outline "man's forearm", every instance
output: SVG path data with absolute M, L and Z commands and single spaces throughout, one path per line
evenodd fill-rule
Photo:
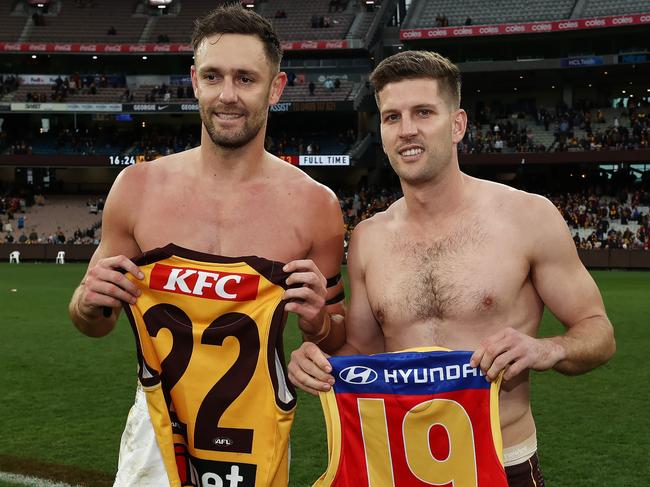
M 553 368 L 562 374 L 573 375 L 585 373 L 607 362 L 615 354 L 616 347 L 612 325 L 605 316 L 595 316 L 586 319 L 568 329 L 565 334 L 547 339 L 557 346 L 562 347 L 564 357 L 555 364 Z
M 81 310 L 79 305 L 82 291 L 83 283 L 75 291 L 70 301 L 68 310 L 71 320 L 77 329 L 82 333 L 91 337 L 102 337 L 108 334 L 114 328 L 119 312 L 112 309 L 109 316 L 105 316 L 102 309 L 98 309 L 98 312 L 93 314 L 85 313 Z
M 333 354 L 344 345 L 346 336 L 345 329 L 345 325 L 344 316 L 337 314 L 326 314 L 323 326 L 324 329 L 320 332 L 321 336 L 312 337 L 305 335 L 305 341 L 310 341 L 318 345 L 320 349 L 329 354 Z

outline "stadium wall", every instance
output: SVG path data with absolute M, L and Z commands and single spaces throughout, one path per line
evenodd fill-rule
M 21 261 L 54 261 L 58 252 L 62 250 L 66 252 L 65 257 L 66 261 L 89 261 L 97 247 L 95 245 L 19 244 L 0 244 L 0 261 L 8 262 L 10 251 L 19 250 Z M 642 250 L 604 249 L 596 249 L 592 250 L 578 249 L 578 253 L 584 265 L 591 269 L 650 269 L 650 252 Z

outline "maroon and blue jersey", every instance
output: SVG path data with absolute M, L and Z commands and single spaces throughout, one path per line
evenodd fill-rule
M 336 382 L 331 390 L 320 395 L 327 425 L 329 460 L 328 470 L 315 482 L 314 487 L 412 487 L 433 485 L 448 487 L 508 487 L 502 460 L 502 447 L 498 407 L 499 380 L 490 384 L 479 369 L 470 366 L 471 352 L 428 347 L 401 352 L 362 356 L 331 357 L 330 361 Z

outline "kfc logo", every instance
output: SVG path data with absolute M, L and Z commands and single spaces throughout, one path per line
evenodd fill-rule
M 152 271 L 149 285 L 151 289 L 162 291 L 195 296 L 213 300 L 248 301 L 256 299 L 258 291 L 260 277 L 258 275 L 222 272 L 214 272 L 205 270 L 182 267 L 174 267 L 162 264 L 156 264 Z

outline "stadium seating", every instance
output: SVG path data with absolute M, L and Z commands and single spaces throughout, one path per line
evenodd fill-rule
M 134 7 L 136 3 L 132 0 L 94 0 L 83 7 L 76 6 L 74 0 L 60 0 L 56 5 L 50 8 L 50 12 L 44 16 L 44 26 L 28 26 L 29 33 L 25 40 L 43 42 L 91 42 L 116 43 L 139 42 L 142 34 L 149 18 L 146 14 L 134 14 Z M 115 35 L 107 35 L 108 31 L 111 26 L 115 28 Z
M 286 86 L 281 99 L 282 102 L 302 102 L 343 101 L 348 100 L 354 88 L 354 82 L 347 80 L 341 80 L 341 84 L 340 88 L 332 90 L 326 89 L 322 83 L 315 83 L 314 95 L 309 95 L 309 87 L 308 83 L 297 83 L 293 86 Z
M 221 0 L 216 0 L 212 2 L 198 2 L 194 0 L 183 0 L 179 2 L 175 2 L 171 14 L 153 17 L 150 19 L 147 28 L 148 33 L 143 34 L 143 41 L 150 42 L 156 42 L 159 36 L 167 36 L 172 43 L 189 43 L 191 38 L 191 33 L 193 29 L 194 20 L 202 14 L 224 2 Z
M 15 215 L 15 219 L 22 215 L 25 219 L 25 234 L 29 235 L 33 230 L 40 238 L 56 235 L 59 230 L 65 235 L 66 240 L 71 238 L 78 229 L 83 231 L 96 225 L 101 220 L 101 214 L 93 214 L 88 211 L 88 196 L 72 195 L 51 195 L 44 206 L 33 206 L 24 213 Z M 21 232 L 15 229 L 13 233 L 15 241 L 19 239 Z
M 260 5 L 260 13 L 271 21 L 280 39 L 285 41 L 292 40 L 320 40 L 343 39 L 349 31 L 356 14 L 353 10 L 354 1 L 350 1 L 344 11 L 328 12 L 329 0 L 303 0 L 299 2 L 292 0 L 270 0 Z M 330 27 L 312 27 L 312 20 L 315 16 L 316 20 L 321 17 L 330 19 Z M 283 11 L 287 13 L 287 18 L 275 18 L 276 11 Z
M 513 22 L 523 22 L 537 20 L 556 20 L 569 18 L 575 3 L 575 0 L 538 0 L 534 1 L 508 0 L 493 0 L 488 2 L 480 0 L 440 0 L 436 1 L 418 0 L 413 3 L 402 28 L 416 28 L 436 26 L 436 17 L 443 15 L 447 17 L 450 25 L 462 25 L 469 16 L 474 24 L 489 24 Z
M 650 3 L 646 0 L 628 0 L 624 1 L 614 0 L 587 0 L 585 9 L 581 17 L 594 17 L 635 13 L 647 13 L 650 9 Z
M 23 9 L 24 5 L 17 5 L 14 10 L 14 2 L 5 1 L 0 3 L 0 21 L 2 24 L 2 28 L 0 28 L 0 41 L 16 42 L 20 37 L 28 21 L 31 22 L 31 19 Z
M 78 90 L 73 94 L 68 94 L 63 101 L 68 102 L 103 103 L 118 103 L 125 89 L 124 87 L 115 88 L 111 87 L 104 87 L 106 88 L 96 87 L 96 94 L 92 94 L 84 90 Z M 27 98 L 30 93 L 40 98 L 43 93 L 47 102 L 53 102 L 52 96 L 54 92 L 53 85 L 22 85 L 10 95 L 12 102 L 25 102 L 29 100 Z

